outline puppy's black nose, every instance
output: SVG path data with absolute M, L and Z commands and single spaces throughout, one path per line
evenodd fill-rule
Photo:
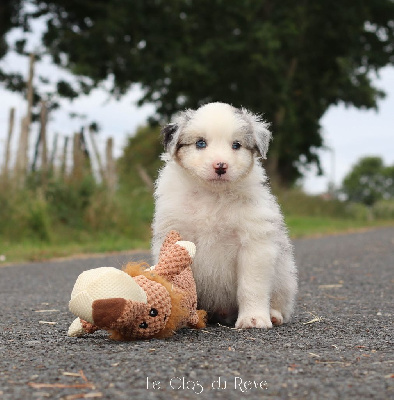
M 228 167 L 227 163 L 219 162 L 214 162 L 213 165 L 214 168 L 217 175 L 218 174 L 220 176 L 226 173 Z

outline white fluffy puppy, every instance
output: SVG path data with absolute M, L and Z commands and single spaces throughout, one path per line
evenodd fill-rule
M 288 321 L 292 313 L 297 289 L 297 276 L 292 249 L 279 207 L 266 182 L 266 175 L 259 161 L 260 156 L 265 158 L 271 137 L 266 121 L 244 109 L 237 109 L 225 103 L 210 103 L 196 110 L 185 110 L 170 124 L 163 129 L 165 152 L 163 157 L 166 163 L 159 176 L 155 192 L 156 206 L 153 227 L 152 253 L 156 263 L 160 247 L 165 236 L 172 229 L 179 231 L 183 238 L 196 243 L 197 251 L 192 267 L 196 282 L 200 307 L 208 311 L 210 315 L 234 318 L 236 328 L 270 328 Z

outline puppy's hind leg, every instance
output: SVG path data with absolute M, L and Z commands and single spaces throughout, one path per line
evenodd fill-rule
M 276 274 L 275 280 L 274 289 L 271 295 L 270 314 L 272 323 L 275 325 L 280 325 L 284 322 L 288 322 L 293 312 L 296 293 L 297 295 L 297 280 L 296 269 L 292 260 L 288 259 L 285 264 L 280 265 Z

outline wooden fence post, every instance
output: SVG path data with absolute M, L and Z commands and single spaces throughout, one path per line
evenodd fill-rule
M 72 175 L 73 179 L 77 181 L 81 181 L 83 176 L 84 170 L 84 155 L 81 149 L 81 137 L 80 133 L 75 133 L 73 139 L 73 164 Z
M 42 186 L 45 188 L 47 184 L 48 172 L 48 167 L 47 144 L 47 137 L 46 133 L 47 117 L 47 105 L 46 101 L 42 101 L 41 104 L 40 120 L 41 134 L 41 164 L 42 182 Z
M 101 157 L 98 150 L 96 142 L 94 136 L 93 128 L 89 127 L 89 135 L 91 143 L 92 143 L 93 151 L 95 155 L 98 165 L 100 177 L 103 183 L 106 181 L 105 173 L 102 162 Z
M 143 168 L 141 164 L 137 164 L 136 166 L 138 174 L 143 182 L 144 182 L 148 190 L 153 191 L 154 187 L 154 183 L 152 179 L 150 177 L 145 168 Z
M 58 137 L 58 133 L 55 133 L 53 141 L 52 150 L 50 157 L 49 164 L 49 170 L 52 176 L 54 169 L 54 164 L 57 151 Z
M 35 152 L 33 161 L 32 166 L 32 170 L 34 173 L 37 169 L 39 154 L 40 152 L 41 158 L 41 165 L 40 165 L 43 176 L 47 174 L 47 146 L 46 135 L 47 113 L 47 106 L 45 101 L 41 101 L 40 124 L 40 128 L 35 147 Z
M 47 145 L 46 129 L 47 121 L 47 105 L 46 101 L 42 101 L 41 104 L 40 122 L 41 128 L 41 147 L 42 151 L 41 156 L 41 167 L 43 175 L 47 175 L 48 166 Z
M 69 138 L 68 136 L 64 138 L 64 144 L 62 157 L 60 173 L 61 174 L 61 178 L 64 178 L 66 174 L 67 168 L 67 153 Z
M 5 156 L 4 154 L 5 159 L 3 169 L 3 177 L 5 182 L 9 181 L 8 180 L 9 174 L 10 151 L 11 141 L 13 132 L 15 116 L 15 108 L 12 107 L 10 110 L 9 117 L 9 121 L 7 139 L 5 149 Z
M 33 160 L 31 168 L 32 172 L 34 172 L 37 170 L 37 166 L 39 154 L 40 149 L 41 137 L 41 128 L 38 133 L 34 149 L 35 149 L 34 152 Z
M 30 55 L 29 71 L 29 75 L 27 83 L 27 112 L 26 116 L 22 118 L 21 130 L 18 149 L 16 164 L 16 172 L 18 184 L 23 184 L 27 170 L 28 162 L 28 156 L 29 134 L 30 127 L 32 116 L 33 94 L 34 94 L 33 87 L 34 68 L 35 60 L 35 56 L 32 52 Z
M 25 134 L 26 132 L 26 117 L 21 118 L 21 124 L 19 140 L 18 145 L 17 154 L 15 162 L 15 178 L 18 186 L 21 186 L 23 184 L 26 172 L 27 164 L 27 147 Z
M 108 138 L 106 144 L 106 182 L 110 192 L 114 192 L 116 187 L 116 179 L 115 164 L 113 156 L 113 138 Z

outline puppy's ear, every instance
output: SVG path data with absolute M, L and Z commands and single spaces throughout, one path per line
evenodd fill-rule
M 163 144 L 166 152 L 173 156 L 175 154 L 178 144 L 181 139 L 182 133 L 187 124 L 193 116 L 194 112 L 193 110 L 188 109 L 181 112 L 176 115 L 173 122 L 167 125 L 163 128 L 161 132 L 163 137 Z
M 178 124 L 174 123 L 170 123 L 163 127 L 162 131 L 161 132 L 162 137 L 162 141 L 165 151 L 167 151 L 170 143 L 171 143 L 174 137 L 174 135 L 178 128 Z
M 263 159 L 267 159 L 267 154 L 270 142 L 272 138 L 272 135 L 269 129 L 269 124 L 260 117 L 255 115 L 255 119 L 253 134 L 256 142 L 256 146 Z
M 250 129 L 250 133 L 254 142 L 254 146 L 261 155 L 263 159 L 266 159 L 270 141 L 272 137 L 272 135 L 269 129 L 269 123 L 264 120 L 260 115 L 253 113 L 243 108 L 240 108 L 239 112 L 244 120 L 248 122 Z

